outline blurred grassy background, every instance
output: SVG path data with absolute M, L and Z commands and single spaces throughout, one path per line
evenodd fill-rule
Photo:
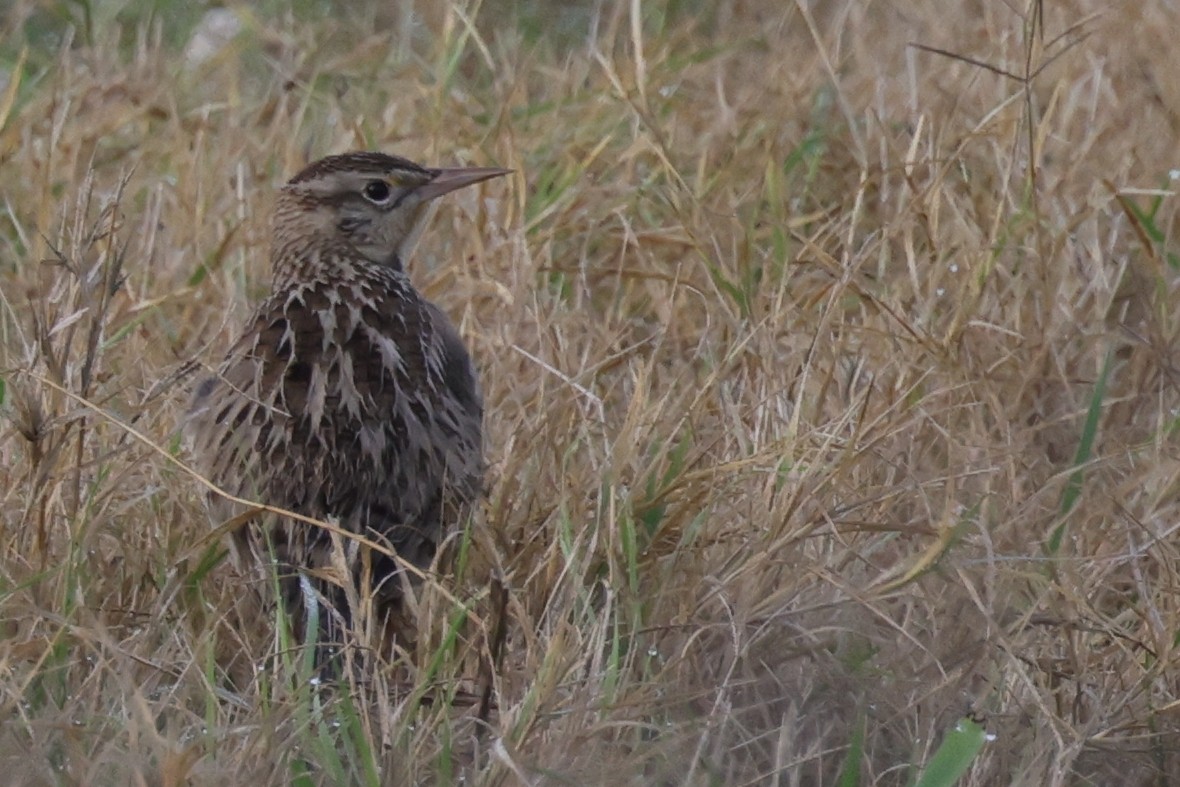
M 1178 528 L 1176 199 L 1180 12 L 1164 2 L 717 2 L 181 3 L 12 0 L 0 7 L 0 699 L 0 768 L 13 784 L 619 784 L 911 784 L 966 715 L 990 734 L 966 766 L 961 784 L 1169 784 L 1180 778 L 1177 739 Z M 266 286 L 267 215 L 274 188 L 312 158 L 358 147 L 392 151 L 425 163 L 512 166 L 513 178 L 448 198 L 410 267 L 417 284 L 458 322 L 483 374 L 491 466 L 488 503 L 419 603 L 423 641 L 351 692 L 319 692 L 211 532 L 175 430 L 194 370 L 215 361 Z M 495 707 L 484 721 L 469 703 L 490 684 Z

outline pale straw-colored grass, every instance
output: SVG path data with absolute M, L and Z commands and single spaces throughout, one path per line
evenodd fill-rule
M 210 28 L 194 10 L 148 14 L 151 4 L 18 2 L 0 8 L 0 193 L 0 537 L 0 767 L 8 784 L 281 784 L 294 783 L 769 784 L 906 784 L 962 716 L 978 718 L 991 734 L 961 784 L 1164 784 L 1179 779 L 1177 660 L 1180 464 L 1174 170 L 1180 163 L 1180 11 L 1168 3 L 838 2 L 606 3 L 437 3 L 417 21 L 375 2 L 329 13 L 317 3 L 229 5 L 241 29 L 199 63 L 184 54 Z M 316 691 L 253 578 L 224 561 L 175 432 L 194 371 L 215 361 L 266 285 L 266 218 L 274 188 L 310 158 L 357 147 L 396 152 L 424 162 L 510 166 L 515 176 L 448 197 L 411 268 L 418 284 L 457 320 L 478 361 L 487 394 L 489 497 L 443 578 L 421 591 L 419 644 L 350 692 Z M 477 717 L 490 678 L 492 708 Z

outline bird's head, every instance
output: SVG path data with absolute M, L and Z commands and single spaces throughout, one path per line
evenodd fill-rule
M 426 168 L 400 157 L 370 152 L 355 152 L 323 158 L 305 168 L 282 188 L 274 212 L 274 260 L 304 259 L 309 248 L 345 249 L 351 254 L 378 264 L 400 267 L 412 251 L 425 224 L 430 201 L 451 191 L 511 172 L 500 168 Z

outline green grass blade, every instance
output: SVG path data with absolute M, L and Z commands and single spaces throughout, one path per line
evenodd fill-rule
M 950 730 L 928 763 L 914 787 L 952 787 L 964 775 L 987 739 L 985 728 L 969 718 L 963 718 Z
M 854 728 L 852 738 L 840 769 L 840 776 L 837 782 L 837 787 L 858 787 L 861 783 L 861 760 L 864 754 L 864 744 L 866 725 L 866 719 L 863 710 L 859 715 Z
M 1084 477 L 1084 466 L 1091 458 L 1093 446 L 1098 431 L 1109 375 L 1114 357 L 1113 350 L 1108 350 L 1098 379 L 1095 383 L 1081 437 L 1074 461 L 1075 470 L 1071 474 L 1063 494 L 1060 508 L 1062 520 L 1055 528 L 1049 540 L 1047 550 L 1050 555 L 1058 554 L 1066 529 L 1069 515 L 1081 494 Z

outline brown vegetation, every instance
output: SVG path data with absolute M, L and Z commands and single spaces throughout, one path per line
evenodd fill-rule
M 283 15 L 237 7 L 240 31 L 202 60 L 185 56 L 201 18 L 107 17 L 98 3 L 69 37 L 59 4 L 17 0 L 0 32 L 0 197 L 0 536 L 0 708 L 0 765 L 9 783 L 442 783 L 829 784 L 858 762 L 862 783 L 905 784 L 961 716 L 974 715 L 992 734 L 963 784 L 1163 784 L 1179 778 L 1176 663 L 1180 613 L 1177 288 L 1173 170 L 1178 164 L 1180 13 L 1165 3 L 773 2 L 639 4 L 461 3 L 418 27 L 360 5 L 329 18 L 314 6 Z M 387 150 L 427 163 L 511 166 L 516 179 L 492 193 L 457 193 L 427 236 L 411 275 L 458 324 L 482 372 L 488 414 L 489 496 L 471 532 L 455 536 L 453 566 L 417 600 L 425 638 L 393 668 L 345 696 L 309 690 L 272 611 L 259 609 L 211 531 L 175 433 L 195 370 L 214 362 L 267 284 L 265 223 L 274 187 L 313 157 L 355 148 Z M 481 692 L 490 660 L 495 707 L 486 726 L 459 699 Z

